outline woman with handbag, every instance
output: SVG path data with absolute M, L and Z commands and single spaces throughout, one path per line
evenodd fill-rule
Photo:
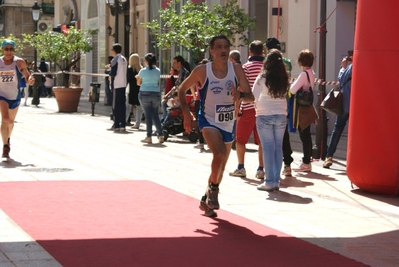
M 295 95 L 294 104 L 292 107 L 292 114 L 290 123 L 292 127 L 298 129 L 303 148 L 303 153 L 302 164 L 293 171 L 302 172 L 310 172 L 312 169 L 311 163 L 312 147 L 312 140 L 310 130 L 311 124 L 315 122 L 318 117 L 313 104 L 313 93 L 312 88 L 314 87 L 315 75 L 312 67 L 314 59 L 314 55 L 311 51 L 306 49 L 301 51 L 298 56 L 298 63 L 303 71 L 291 86 L 289 92 Z
M 353 51 L 348 51 L 348 56 L 343 59 L 341 63 L 341 69 L 338 75 L 338 80 L 341 85 L 339 90 L 342 92 L 343 100 L 343 113 L 336 117 L 334 128 L 331 135 L 327 150 L 326 158 L 323 164 L 323 168 L 329 168 L 333 163 L 333 156 L 335 152 L 342 133 L 346 125 L 349 118 L 349 110 L 351 86 L 352 68 L 352 57 Z

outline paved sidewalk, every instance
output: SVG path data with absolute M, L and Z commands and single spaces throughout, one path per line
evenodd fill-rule
M 182 136 L 173 136 L 163 144 L 144 145 L 139 141 L 145 137 L 145 124 L 138 130 L 129 130 L 129 134 L 117 134 L 105 130 L 111 126 L 109 115 L 110 107 L 96 103 L 95 116 L 91 116 L 91 104 L 83 96 L 78 112 L 70 114 L 58 113 L 55 98 L 42 99 L 39 107 L 29 106 L 20 108 L 12 138 L 12 160 L 0 162 L 0 182 L 19 181 L 76 180 L 149 180 L 198 199 L 204 192 L 210 169 L 211 153 L 200 153 Z M 235 151 L 231 153 L 225 172 L 220 195 L 221 208 L 228 211 L 273 228 L 369 265 L 377 267 L 383 266 L 390 267 L 399 266 L 399 198 L 370 194 L 352 188 L 345 171 L 346 165 L 345 157 L 346 138 L 343 138 L 338 149 L 336 160 L 331 169 L 322 169 L 322 162 L 313 162 L 313 173 L 294 173 L 294 177 L 283 178 L 280 192 L 268 193 L 255 189 L 260 181 L 254 178 L 257 166 L 257 147 L 251 144 L 247 146 L 246 160 L 247 178 L 230 177 L 227 173 L 235 169 L 237 162 Z M 46 252 L 6 214 L 0 209 L 0 267 L 17 266 L 61 266 Z M 291 134 L 294 160 L 293 167 L 300 165 L 301 149 L 298 134 Z M 261 256 L 263 248 L 258 248 Z

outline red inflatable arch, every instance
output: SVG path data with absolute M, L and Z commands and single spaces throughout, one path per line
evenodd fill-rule
M 361 189 L 376 193 L 398 195 L 399 191 L 399 81 L 399 25 L 399 17 L 397 13 L 399 6 L 399 0 L 362 0 L 357 2 L 357 14 L 354 53 L 350 116 L 348 134 L 347 174 L 351 182 Z

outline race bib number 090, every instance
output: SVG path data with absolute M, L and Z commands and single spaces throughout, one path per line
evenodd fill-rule
M 215 120 L 216 122 L 221 123 L 227 122 L 231 121 L 235 119 L 234 116 L 235 112 L 234 114 L 235 107 L 234 109 L 234 104 L 229 104 L 225 105 L 216 105 Z

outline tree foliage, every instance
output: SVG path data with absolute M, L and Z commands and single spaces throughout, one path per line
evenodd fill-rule
M 32 47 L 37 50 L 38 57 L 44 58 L 55 63 L 60 70 L 69 70 L 72 65 L 79 61 L 82 54 L 93 50 L 93 46 L 91 44 L 91 36 L 97 32 L 92 30 L 76 29 L 71 27 L 68 32 L 61 33 L 50 31 L 46 31 L 41 33 L 27 34 L 23 34 L 23 43 L 27 43 Z M 64 86 L 68 86 L 69 75 L 64 75 L 63 84 Z
M 239 7 L 236 0 L 227 0 L 226 6 L 216 5 L 211 10 L 204 2 L 197 4 L 190 1 L 183 5 L 181 11 L 177 12 L 174 7 L 181 0 L 173 0 L 169 2 L 169 8 L 159 10 L 160 18 L 160 22 L 157 20 L 141 24 L 149 29 L 150 33 L 154 35 L 156 39 L 158 47 L 162 49 L 169 49 L 175 45 L 182 46 L 192 53 L 193 59 L 197 62 L 204 58 L 209 41 L 214 36 L 224 34 L 234 43 L 237 37 L 241 45 L 247 45 L 250 41 L 247 34 L 248 30 L 254 29 L 255 19 L 249 16 L 244 9 Z

